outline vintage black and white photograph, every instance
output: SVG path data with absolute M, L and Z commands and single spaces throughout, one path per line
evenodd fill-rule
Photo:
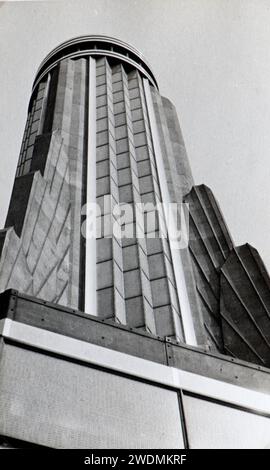
M 192 459 L 191 449 L 270 449 L 270 46 L 270 1 L 264 0 L 49 0 L 0 2 L 0 438 L 1 450 L 84 449 L 84 466 L 105 464 L 113 469 L 128 464 L 184 464 Z M 121 450 L 130 450 L 128 460 L 121 456 Z

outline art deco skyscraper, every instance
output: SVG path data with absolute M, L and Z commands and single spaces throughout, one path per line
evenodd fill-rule
M 160 335 L 183 339 L 185 334 L 190 336 L 192 344 L 198 338 L 202 344 L 202 332 L 193 333 L 192 321 L 184 334 L 184 315 L 191 316 L 186 287 L 192 292 L 194 286 L 185 276 L 180 255 L 174 260 L 167 240 L 158 238 L 117 240 L 113 238 L 100 237 L 94 245 L 81 237 L 82 209 L 84 203 L 97 201 L 103 211 L 103 196 L 111 195 L 114 203 L 157 203 L 167 199 L 179 202 L 192 186 L 192 178 L 175 112 L 171 104 L 160 97 L 154 76 L 143 58 L 131 47 L 109 38 L 89 37 L 70 41 L 52 52 L 41 65 L 34 84 L 12 198 L 6 225 L 13 228 L 8 235 L 11 239 L 1 278 L 1 288 L 15 287 L 30 295 L 85 311 L 103 318 L 113 318 L 121 323 Z M 16 262 L 11 261 L 17 246 Z M 175 271 L 180 271 L 179 280 Z M 96 272 L 91 269 L 96 264 Z M 166 159 L 162 162 L 162 153 Z
M 86 36 L 67 41 L 52 51 L 41 64 L 34 82 L 6 226 L 0 233 L 0 279 L 3 352 L 0 365 L 3 423 L 0 433 L 5 437 L 55 447 L 145 447 L 206 446 L 212 433 L 198 434 L 193 426 L 198 406 L 206 427 L 210 427 L 199 395 L 204 387 L 203 375 L 213 382 L 224 381 L 224 387 L 250 387 L 250 402 L 244 406 L 236 392 L 239 407 L 253 409 L 259 376 L 262 390 L 268 393 L 270 356 L 270 279 L 258 254 L 251 246 L 235 247 L 216 201 L 209 187 L 194 185 L 174 105 L 160 95 L 155 77 L 146 61 L 136 49 L 116 39 L 98 36 Z M 94 202 L 100 207 L 99 222 L 103 223 L 111 209 L 122 204 L 178 204 L 177 216 L 181 216 L 181 202 L 189 203 L 189 244 L 176 249 L 168 231 L 169 222 L 167 210 L 158 212 L 152 234 L 122 238 L 101 231 L 95 240 L 82 235 L 88 227 L 87 204 Z M 181 379 L 172 379 L 173 371 L 182 369 L 196 374 L 195 385 L 188 386 L 189 374 Z M 270 430 L 265 401 L 263 402 L 265 416 L 257 426 Z M 135 210 L 126 224 L 133 227 L 139 223 Z M 43 395 L 44 375 L 51 386 Z M 89 363 L 115 373 L 88 368 Z M 83 404 L 77 403 L 72 413 L 70 406 L 80 396 Z M 38 404 L 31 411 L 28 395 Z M 104 196 L 110 196 L 111 208 L 104 204 Z M 205 394 L 211 397 L 211 386 L 206 385 Z M 215 397 L 223 401 L 222 392 L 214 392 Z M 145 398 L 138 409 L 138 394 Z M 236 430 L 245 425 L 237 419 Z M 186 426 L 181 418 L 184 412 L 187 417 Z M 93 418 L 97 406 L 101 415 Z M 113 407 L 112 415 L 108 414 L 109 403 Z M 33 375 L 26 381 L 28 368 Z M 93 392 L 88 402 L 89 386 Z M 137 382 L 136 377 L 151 383 Z M 114 371 L 128 375 L 125 379 Z M 175 400 L 180 392 L 182 401 Z M 17 383 L 12 382 L 15 372 Z M 60 400 L 65 389 L 66 397 Z M 42 410 L 38 416 L 39 403 Z

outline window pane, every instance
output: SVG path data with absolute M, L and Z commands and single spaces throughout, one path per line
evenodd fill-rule
M 206 448 L 215 449 L 228 448 L 233 449 L 266 448 L 270 448 L 270 419 L 265 417 L 237 409 L 203 400 L 185 395 L 183 399 L 189 442 L 191 448 Z

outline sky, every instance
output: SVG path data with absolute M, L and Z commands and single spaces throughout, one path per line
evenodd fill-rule
M 220 205 L 235 243 L 239 245 L 247 242 L 256 247 L 270 271 L 270 84 L 270 0 L 66 0 L 62 1 L 40 1 L 0 2 L 0 227 L 3 227 L 10 197 L 26 118 L 28 102 L 35 73 L 44 56 L 62 41 L 84 34 L 102 34 L 116 37 L 137 47 L 148 60 L 158 81 L 161 94 L 169 98 L 176 106 L 191 166 L 196 184 L 204 183 L 212 189 Z

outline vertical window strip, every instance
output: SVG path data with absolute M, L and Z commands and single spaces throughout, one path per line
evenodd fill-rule
M 143 312 L 136 312 L 137 314 L 141 313 L 137 319 L 144 323 L 136 326 L 138 328 L 142 328 L 154 334 L 156 333 L 153 311 L 153 304 L 149 278 L 149 273 L 147 259 L 145 259 L 146 243 L 145 238 L 138 238 L 136 239 L 138 251 L 138 266 L 141 286 L 142 306 Z M 130 77 L 126 72 L 123 66 L 121 64 L 121 73 L 123 84 L 122 90 L 124 97 L 124 109 L 126 116 L 126 124 L 128 148 L 131 174 L 131 185 L 134 203 L 142 203 L 139 187 L 138 170 L 137 165 L 133 132 L 132 119 L 131 105 L 128 86 Z M 137 219 L 135 214 L 134 221 Z M 143 320 L 139 320 L 142 316 Z
M 167 240 L 162 237 L 161 239 L 163 260 L 166 274 L 166 282 L 170 300 L 172 321 L 174 332 L 173 336 L 179 340 L 183 339 L 183 333 L 182 335 L 183 328 L 181 322 L 179 302 L 176 289 L 173 284 L 175 284 L 175 280 L 173 277 L 173 283 L 169 281 L 169 267 L 168 262 L 172 267 L 172 262 L 170 252 L 166 248 Z M 161 192 L 158 180 L 155 160 L 154 157 L 153 147 L 146 103 L 144 93 L 142 79 L 138 71 L 136 71 L 136 76 L 138 81 L 139 95 L 142 107 L 143 115 L 142 117 L 144 124 L 146 142 L 151 170 L 152 180 L 156 202 L 158 201 L 162 201 L 161 196 Z M 164 215 L 159 213 L 158 218 L 159 230 L 162 232 L 166 231 Z M 162 335 L 171 336 L 171 332 L 167 331 L 159 331 L 158 333 Z M 151 285 L 152 287 L 152 280 Z
M 117 157 L 115 129 L 115 120 L 113 98 L 113 78 L 115 69 L 111 67 L 106 58 L 105 60 L 106 74 L 106 91 L 108 99 L 107 100 L 108 124 L 109 152 L 110 183 L 111 195 L 116 203 L 119 203 L 119 185 L 117 169 Z M 117 239 L 112 235 L 113 274 L 114 292 L 114 311 L 115 319 L 122 324 L 127 324 L 126 311 L 126 304 L 124 298 L 124 285 L 123 262 L 122 241 Z
M 32 132 L 33 124 L 40 119 L 42 108 L 41 103 L 43 103 L 46 86 L 46 82 L 41 82 L 38 87 L 37 94 L 32 104 L 31 112 L 29 112 L 24 133 L 23 140 L 19 157 L 19 161 L 17 167 L 16 176 L 21 176 L 25 174 L 29 173 L 31 166 L 31 162 L 33 153 L 33 149 L 36 136 L 38 132 L 38 127 L 34 126 L 34 130 Z M 39 95 L 39 100 L 36 99 Z M 31 143 L 29 142 L 31 138 Z

